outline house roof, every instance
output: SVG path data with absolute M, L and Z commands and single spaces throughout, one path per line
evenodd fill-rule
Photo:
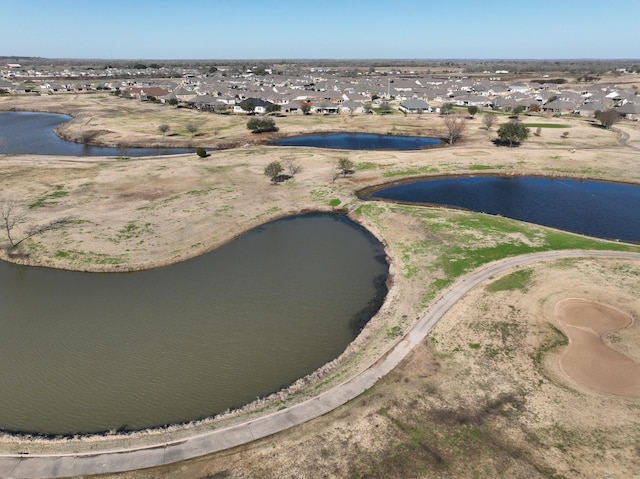
M 622 114 L 640 114 L 640 104 L 627 102 L 616 110 Z
M 410 100 L 403 101 L 400 105 L 401 107 L 412 110 L 415 109 L 426 109 L 431 108 L 429 104 L 423 100 L 419 99 L 408 99 Z
M 574 102 L 565 101 L 557 99 L 550 102 L 548 102 L 543 105 L 543 109 L 548 110 L 566 110 L 573 109 L 577 107 L 576 103 Z

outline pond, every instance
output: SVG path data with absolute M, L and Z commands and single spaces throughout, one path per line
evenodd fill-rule
M 51 435 L 139 429 L 189 421 L 218 414 L 285 387 L 339 356 L 381 305 L 385 295 L 388 270 L 383 247 L 371 234 L 343 216 L 311 213 L 270 222 L 205 255 L 169 267 L 132 273 L 84 273 L 0 263 L 0 365 L 0 430 Z
M 73 118 L 67 115 L 29 112 L 0 112 L 0 154 L 23 154 L 69 156 L 125 156 L 136 157 L 158 155 L 179 154 L 193 152 L 193 149 L 145 148 L 116 148 L 100 147 L 66 141 L 56 135 L 55 130 L 60 124 L 69 121 Z
M 294 137 L 274 141 L 269 144 L 277 146 L 300 146 L 338 149 L 361 150 L 414 150 L 441 145 L 443 141 L 437 138 L 384 135 L 353 133 L 329 133 L 325 134 L 309 135 Z
M 452 177 L 448 178 L 412 182 L 381 188 L 368 197 L 395 201 L 453 206 L 479 212 L 493 214 L 594 237 L 619 240 L 636 243 L 640 242 L 640 186 L 607 182 L 531 177 Z

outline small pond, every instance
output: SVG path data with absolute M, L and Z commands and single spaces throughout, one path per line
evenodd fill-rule
M 55 130 L 59 125 L 73 119 L 67 115 L 29 112 L 0 112 L 0 154 L 23 154 L 69 156 L 127 156 L 134 157 L 188 153 L 194 151 L 193 149 L 147 148 L 113 148 L 92 146 L 66 141 L 56 135 Z
M 270 222 L 207 254 L 169 267 L 132 273 L 84 273 L 0 263 L 0 365 L 0 430 L 55 435 L 141 429 L 211 416 L 281 389 L 339 356 L 380 306 L 386 293 L 385 281 L 389 270 L 382 245 L 368 232 L 343 216 L 311 213 Z
M 274 141 L 269 144 L 277 146 L 298 146 L 355 150 L 414 150 L 436 146 L 442 144 L 441 140 L 436 138 L 420 137 L 409 137 L 389 135 L 363 134 L 361 133 L 333 133 L 327 134 L 309 135 L 294 137 Z
M 384 188 L 374 192 L 368 197 L 395 201 L 453 206 L 479 212 L 493 214 L 594 237 L 619 240 L 636 243 L 640 242 L 640 187 L 631 185 L 596 181 L 583 181 L 564 179 L 551 179 L 535 177 L 454 177 L 450 178 L 411 182 Z

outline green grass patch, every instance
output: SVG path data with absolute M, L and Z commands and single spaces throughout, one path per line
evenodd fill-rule
M 438 173 L 440 169 L 432 167 L 425 166 L 423 167 L 419 167 L 402 170 L 394 170 L 383 173 L 383 177 L 388 178 L 399 176 L 408 176 L 413 175 Z
M 56 258 L 64 259 L 74 263 L 81 264 L 117 265 L 126 264 L 126 257 L 122 256 L 113 256 L 92 252 L 88 252 L 76 250 L 58 250 L 55 254 Z
M 273 207 L 269 209 L 260 214 L 257 215 L 253 218 L 256 220 L 260 220 L 266 217 L 272 216 L 273 215 L 282 210 L 278 207 Z
M 508 291 L 513 291 L 518 290 L 526 292 L 531 282 L 531 277 L 533 272 L 530 268 L 516 271 L 493 282 L 487 285 L 485 289 L 489 292 Z
M 28 205 L 28 208 L 31 209 L 40 207 L 44 207 L 55 203 L 56 202 L 51 200 L 62 198 L 68 196 L 69 192 L 65 190 L 63 185 L 55 185 L 55 190 L 51 192 L 45 194 L 39 197 L 33 202 Z
M 115 241 L 116 243 L 122 240 L 127 240 L 139 237 L 142 233 L 148 233 L 151 229 L 152 224 L 148 223 L 140 226 L 133 222 L 130 222 L 118 231 L 117 237 Z
M 359 163 L 354 166 L 355 171 L 364 171 L 376 169 L 379 167 L 376 164 L 368 162 L 362 162 L 364 163 Z
M 427 207 L 403 205 L 379 205 L 364 204 L 357 211 L 384 229 L 386 213 L 413 218 L 417 228 L 424 232 L 418 239 L 398 243 L 397 257 L 404 277 L 411 279 L 421 277 L 430 278 L 420 299 L 420 306 L 424 307 L 431 303 L 440 292 L 451 285 L 457 279 L 488 263 L 510 257 L 539 252 L 558 250 L 591 250 L 640 252 L 640 247 L 632 245 L 589 238 L 544 228 L 501 217 L 470 212 Z M 528 273 L 520 273 L 493 287 L 500 288 L 519 288 L 526 287 Z
M 199 190 L 192 190 L 187 192 L 186 194 L 193 197 L 198 197 L 203 196 L 211 192 L 216 190 L 218 188 L 212 187 L 208 188 Z
M 341 204 L 341 200 L 339 199 L 333 199 L 329 201 L 328 205 L 335 208 Z
M 401 333 L 402 330 L 400 326 L 396 325 L 391 328 L 388 328 L 386 332 L 387 337 L 389 338 L 393 338 L 397 336 Z
M 541 364 L 545 354 L 549 351 L 555 348 L 568 345 L 569 343 L 568 337 L 558 328 L 552 324 L 548 323 L 548 325 L 553 334 L 545 341 L 542 344 L 535 352 L 533 358 L 536 365 L 541 366 Z

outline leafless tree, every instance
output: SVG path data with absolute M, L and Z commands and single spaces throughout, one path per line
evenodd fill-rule
M 489 113 L 488 113 L 484 115 L 482 120 L 484 125 L 485 125 L 487 130 L 488 130 L 492 127 L 496 120 L 496 115 Z
M 286 159 L 284 162 L 284 166 L 289 175 L 294 176 L 299 172 L 301 171 L 301 166 L 295 163 L 296 162 L 292 159 Z
M 158 130 L 164 135 L 169 131 L 170 127 L 168 124 L 161 124 L 160 126 L 159 124 Z
M 339 169 L 337 164 L 334 164 L 332 167 L 330 175 L 330 179 L 332 184 L 335 183 L 336 179 L 337 179 L 341 172 Z
M 11 246 L 14 247 L 14 243 L 10 233 L 20 219 L 17 213 L 16 208 L 16 202 L 13 200 L 5 200 L 3 199 L 0 203 L 0 214 L 4 229 L 5 229 L 7 237 Z
M 467 120 L 464 116 L 457 114 L 455 115 L 447 115 L 443 117 L 443 122 L 447 130 L 449 144 L 453 144 L 461 138 L 466 127 Z
M 601 122 L 602 126 L 606 129 L 610 129 L 614 124 L 620 120 L 621 116 L 617 110 L 612 109 L 608 109 L 601 112 L 596 112 L 596 118 Z
M 191 134 L 192 138 L 198 130 L 199 128 L 197 124 L 193 122 L 189 122 L 186 126 L 186 130 Z
M 18 203 L 12 199 L 0 199 L 0 220 L 5 231 L 11 249 L 18 247 L 23 242 L 28 239 L 48 231 L 52 231 L 61 227 L 69 221 L 68 217 L 52 221 L 43 225 L 35 226 L 28 228 L 20 240 L 15 240 L 12 236 L 12 232 L 17 225 L 25 221 L 25 216 L 19 210 Z

